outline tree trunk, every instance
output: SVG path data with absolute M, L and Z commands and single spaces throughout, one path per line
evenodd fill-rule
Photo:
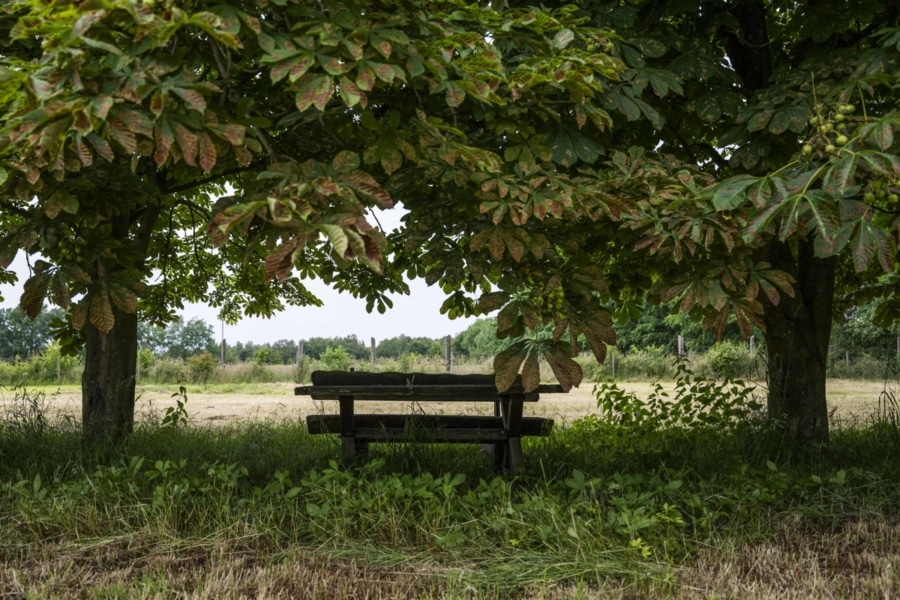
M 768 363 L 768 409 L 770 417 L 779 419 L 786 437 L 802 443 L 809 442 L 827 444 L 829 435 L 826 393 L 826 372 L 828 348 L 833 317 L 832 313 L 836 268 L 836 258 L 814 258 L 811 242 L 800 240 L 795 256 L 789 245 L 779 242 L 772 242 L 766 247 L 765 257 L 773 266 L 790 274 L 795 278 L 795 298 L 783 294 L 778 305 L 766 304 L 764 316 Z
M 105 440 L 118 442 L 133 431 L 137 345 L 137 314 L 127 313 L 113 307 L 115 323 L 109 333 L 103 333 L 88 322 L 85 326 L 85 365 L 82 378 L 82 422 L 85 438 L 90 442 Z

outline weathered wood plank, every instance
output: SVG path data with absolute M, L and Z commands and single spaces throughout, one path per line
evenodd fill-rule
M 430 430 L 492 430 L 505 431 L 501 417 L 474 415 L 412 415 L 390 414 L 357 414 L 354 418 L 356 436 L 358 437 L 361 429 L 385 429 L 405 431 L 407 439 L 417 440 L 417 436 L 420 432 Z M 340 415 L 309 415 L 306 420 L 309 433 L 314 434 L 341 433 Z M 553 420 L 539 417 L 524 417 L 521 426 L 521 436 L 539 436 L 548 435 L 553 426 Z M 477 437 L 469 441 L 476 442 L 482 439 Z M 503 438 L 496 441 L 505 441 L 506 437 L 505 432 Z
M 357 401 L 386 401 L 391 400 L 404 401 L 408 400 L 452 402 L 470 402 L 474 401 L 495 402 L 499 394 L 495 387 L 479 386 L 385 386 L 299 386 L 295 388 L 295 395 L 308 395 L 317 400 L 336 400 L 343 396 L 351 396 Z M 541 393 L 562 393 L 560 386 L 552 385 L 542 385 L 538 390 L 529 393 L 513 390 L 509 394 L 523 395 L 524 401 L 537 402 Z

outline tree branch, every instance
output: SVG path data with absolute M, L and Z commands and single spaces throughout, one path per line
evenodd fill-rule
M 227 169 L 221 172 L 206 178 L 196 180 L 183 184 L 161 189 L 163 195 L 174 194 L 199 187 L 233 175 L 254 170 L 262 165 L 262 160 L 251 164 L 245 167 L 236 167 L 231 169 Z

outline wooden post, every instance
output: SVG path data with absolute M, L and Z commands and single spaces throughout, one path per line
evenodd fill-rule
M 845 362 L 846 376 L 848 380 L 850 377 L 850 366 L 849 351 L 845 351 Z
M 447 372 L 452 372 L 452 339 L 450 335 L 445 336 L 445 364 Z
M 751 356 L 753 356 L 755 348 L 755 336 L 751 335 L 749 339 L 749 352 Z
M 376 342 L 374 337 L 371 337 L 370 340 L 371 368 L 371 372 L 375 372 L 376 368 Z
M 298 340 L 297 346 L 296 361 L 296 374 L 299 382 L 302 368 L 302 363 L 304 355 L 304 340 L 300 339 L 302 340 Z
M 685 352 L 684 344 L 684 340 L 683 336 L 679 335 L 677 339 L 677 348 L 678 356 L 679 358 L 684 356 Z
M 610 352 L 611 366 L 612 379 L 616 379 L 616 353 L 614 350 Z

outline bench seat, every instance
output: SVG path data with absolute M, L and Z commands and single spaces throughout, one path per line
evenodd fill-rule
M 355 414 L 354 419 L 355 438 L 362 441 L 389 442 L 481 443 L 506 442 L 509 438 L 501 416 L 457 415 L 360 414 Z M 309 415 L 306 420 L 309 434 L 341 434 L 341 415 Z M 524 417 L 521 422 L 521 436 L 547 436 L 552 429 L 554 420 L 540 417 Z

